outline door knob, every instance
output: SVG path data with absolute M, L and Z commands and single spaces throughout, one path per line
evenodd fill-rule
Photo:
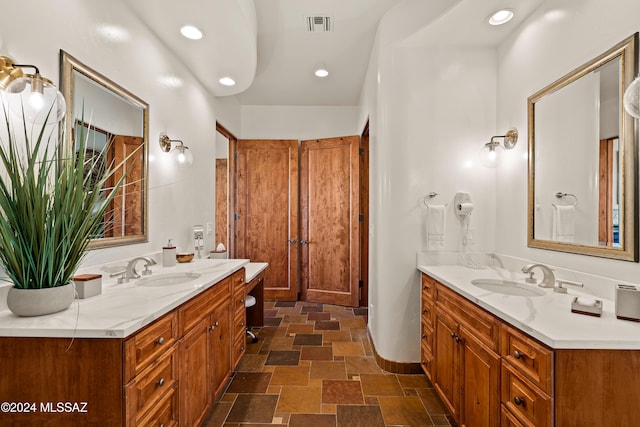
M 305 239 L 301 240 L 300 239 L 300 243 L 304 245 L 306 245 L 310 243 L 308 240 L 303 240 Z

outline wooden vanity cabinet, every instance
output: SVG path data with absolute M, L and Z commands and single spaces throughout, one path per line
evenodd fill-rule
M 237 362 L 237 357 L 232 357 L 232 338 L 239 334 L 232 322 L 232 313 L 239 313 L 239 307 L 232 307 L 232 284 L 244 283 L 245 268 L 241 269 L 126 338 L 34 338 L 0 337 L 0 401 L 33 402 L 38 411 L 30 413 L 0 413 L 0 426 L 35 426 L 54 425 L 58 427 L 100 426 L 109 427 L 155 427 L 198 426 L 217 397 L 221 395 Z M 76 402 L 80 405 L 86 404 L 85 412 L 55 412 L 57 402 Z
M 435 314 L 435 305 L 433 298 L 435 287 L 435 282 L 428 276 L 423 274 L 422 277 L 421 326 L 421 364 L 422 368 L 429 380 L 433 381 L 433 368 L 432 364 L 434 359 L 434 345 L 433 341 L 435 336 L 434 332 Z
M 232 347 L 232 356 L 233 364 L 236 366 L 246 349 L 246 333 L 247 323 L 245 302 L 246 296 L 246 290 L 245 275 L 236 273 L 231 277 L 232 295 L 232 316 L 233 320 L 232 325 L 232 338 L 233 342 Z
M 182 425 L 196 426 L 200 424 L 212 403 L 224 388 L 232 370 L 230 334 L 230 306 L 232 277 L 223 280 L 197 297 L 178 308 L 178 316 L 183 337 L 180 341 L 180 403 Z
M 500 356 L 496 353 L 499 324 L 464 299 L 459 299 L 448 290 L 436 283 L 435 292 L 435 343 L 433 383 L 436 390 L 451 413 L 461 426 L 480 426 L 493 427 L 499 425 L 499 415 Z
M 434 337 L 431 348 L 422 340 L 422 365 L 426 375 L 431 379 L 437 392 L 459 425 L 470 427 L 554 427 L 640 426 L 640 400 L 637 396 L 640 389 L 640 350 L 561 349 L 555 350 L 541 343 L 466 299 L 423 273 L 422 278 L 422 332 L 429 331 L 424 308 L 435 304 Z M 430 354 L 434 357 L 428 364 L 423 363 Z

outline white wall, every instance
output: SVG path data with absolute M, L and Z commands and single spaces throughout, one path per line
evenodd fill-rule
M 494 245 L 495 185 L 495 171 L 478 166 L 477 155 L 481 147 L 495 132 L 497 56 L 495 50 L 474 48 L 433 48 L 432 34 L 420 35 L 425 39 L 416 39 L 412 34 L 428 25 L 455 4 L 451 2 L 406 2 L 402 3 L 383 18 L 371 58 L 361 98 L 362 109 L 359 120 L 370 119 L 371 175 L 370 187 L 371 225 L 369 232 L 370 240 L 369 327 L 377 352 L 388 360 L 418 362 L 420 355 L 420 295 L 419 276 L 416 271 L 416 253 L 424 249 L 423 198 L 432 190 L 440 194 L 432 203 L 448 204 L 447 216 L 446 251 L 460 250 L 460 224 L 453 214 L 453 197 L 458 190 L 468 192 L 476 206 L 471 225 L 475 230 L 476 249 L 492 250 Z
M 170 236 L 180 246 L 191 247 L 191 229 L 193 225 L 214 222 L 214 170 L 206 159 L 215 159 L 215 102 L 192 76 L 169 51 L 164 48 L 121 0 L 105 2 L 87 2 L 80 0 L 34 0 L 29 4 L 29 19 L 14 18 L 25 15 L 24 5 L 13 2 L 4 5 L 3 16 L 8 17 L 0 27 L 0 54 L 10 56 L 20 63 L 36 64 L 44 76 L 57 83 L 59 79 L 59 49 L 63 49 L 88 66 L 116 82 L 150 104 L 149 145 L 149 243 L 90 251 L 85 260 L 85 266 L 126 258 L 159 250 Z M 181 139 L 193 150 L 195 159 L 193 167 L 185 170 L 177 169 L 159 148 L 158 139 L 159 132 L 167 132 L 171 138 Z M 169 86 L 162 83 L 167 76 L 182 86 Z M 207 247 L 214 248 L 213 236 L 206 236 Z M 107 25 L 118 28 L 120 32 L 113 30 L 101 32 Z
M 633 0 L 618 0 L 614 2 L 592 1 L 563 1 L 551 0 L 546 2 L 519 27 L 499 48 L 497 121 L 499 128 L 512 124 L 521 129 L 521 141 L 526 141 L 527 117 L 527 97 L 579 66 L 599 55 L 640 29 L 640 2 Z M 637 283 L 640 266 L 635 263 L 535 249 L 527 247 L 527 169 L 522 165 L 508 165 L 498 170 L 496 221 L 502 231 L 496 234 L 496 248 L 497 252 L 595 274 Z M 526 144 L 518 145 L 518 151 L 525 154 Z M 572 170 L 569 163 L 568 174 Z
M 268 106 L 242 105 L 241 110 L 241 133 L 236 137 L 244 139 L 291 139 L 304 140 L 353 135 L 361 135 L 362 129 L 357 127 L 358 107 L 328 106 Z

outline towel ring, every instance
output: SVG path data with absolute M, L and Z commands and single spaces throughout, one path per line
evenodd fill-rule
M 573 206 L 577 206 L 578 204 L 578 198 L 574 194 L 568 193 L 559 192 L 555 193 L 555 195 L 556 198 L 572 197 L 574 200 Z
M 430 200 L 434 198 L 440 194 L 435 192 L 430 192 L 424 197 L 423 202 L 426 207 L 428 207 L 430 206 L 428 202 Z M 448 206 L 448 203 L 447 203 L 443 206 Z

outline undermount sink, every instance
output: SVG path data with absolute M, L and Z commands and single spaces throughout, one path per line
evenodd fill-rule
M 137 286 L 157 287 L 177 285 L 189 282 L 199 278 L 202 275 L 195 273 L 186 272 L 182 273 L 169 273 L 156 275 L 139 279 L 136 283 Z
M 499 279 L 475 279 L 470 282 L 475 286 L 488 291 L 511 296 L 535 297 L 547 295 L 544 290 L 537 288 L 532 285 L 527 285 L 512 281 Z

